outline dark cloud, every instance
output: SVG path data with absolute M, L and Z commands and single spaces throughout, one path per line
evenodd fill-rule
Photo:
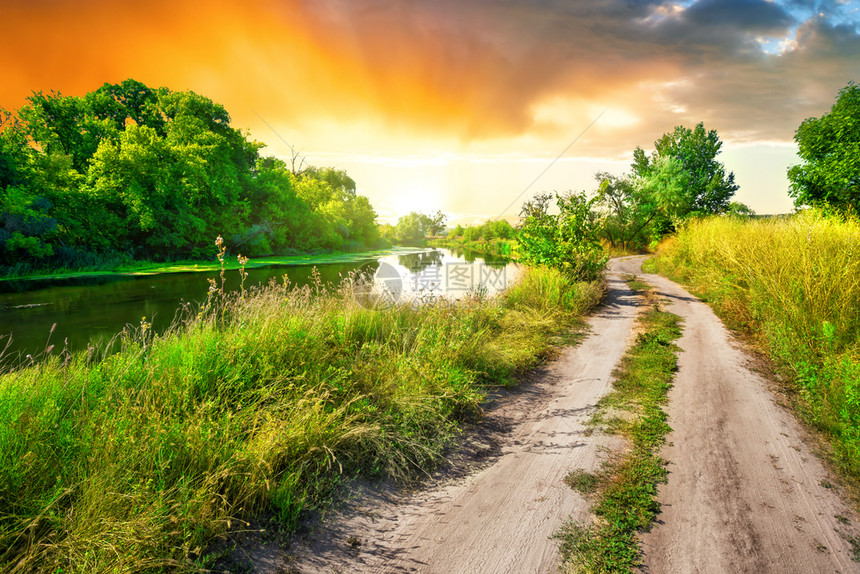
M 785 32 L 795 22 L 792 16 L 776 3 L 762 0 L 701 0 L 691 5 L 684 13 L 684 18 L 688 20 L 692 25 L 706 27 L 716 26 L 730 29 L 730 33 L 737 31 L 747 31 L 757 33 L 774 33 Z

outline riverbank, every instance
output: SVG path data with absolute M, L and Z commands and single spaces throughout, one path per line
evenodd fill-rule
M 0 549 L 0 569 L 106 572 L 153 570 L 201 570 L 218 557 L 206 551 L 214 542 L 254 520 L 275 529 L 291 530 L 306 513 L 324 507 L 344 477 L 408 479 L 436 465 L 463 422 L 479 419 L 486 386 L 515 384 L 518 376 L 546 356 L 555 337 L 562 336 L 602 297 L 601 283 L 573 283 L 554 270 L 529 270 L 500 297 L 489 299 L 476 295 L 452 305 L 402 305 L 390 309 L 372 308 L 349 283 L 333 291 L 320 284 L 298 288 L 278 284 L 222 297 L 216 289 L 204 309 L 182 316 L 167 333 L 155 337 L 146 319 L 120 339 L 121 351 L 104 357 L 96 350 L 52 357 L 0 376 Z
M 170 273 L 188 273 L 220 271 L 221 267 L 216 258 L 210 260 L 191 260 L 166 263 L 160 262 L 142 261 L 129 264 L 125 263 L 103 269 L 92 269 L 78 270 L 70 269 L 48 270 L 20 275 L 0 276 L 0 282 L 9 281 L 47 280 L 113 276 L 140 276 Z M 425 251 L 427 248 L 397 247 L 383 249 L 362 251 L 288 255 L 260 257 L 249 260 L 244 267 L 248 269 L 275 266 L 320 265 L 335 263 L 350 263 L 366 261 L 389 255 L 405 254 Z M 240 265 L 234 256 L 225 260 L 225 270 L 238 270 Z

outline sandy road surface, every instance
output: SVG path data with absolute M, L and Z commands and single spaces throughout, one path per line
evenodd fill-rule
M 670 461 L 668 483 L 660 488 L 661 515 L 651 532 L 641 537 L 647 573 L 807 573 L 860 572 L 860 563 L 851 560 L 851 546 L 839 532 L 857 536 L 857 518 L 829 486 L 828 474 L 804 442 L 805 433 L 787 409 L 778 405 L 764 380 L 748 368 L 752 360 L 736 343 L 710 308 L 667 279 L 654 275 L 641 276 L 672 302 L 667 309 L 684 318 L 684 332 L 680 341 L 679 369 L 669 397 L 669 423 L 673 428 L 662 456 Z M 641 274 L 640 260 L 620 261 L 619 269 Z
M 587 435 L 584 424 L 598 399 L 610 388 L 611 373 L 627 346 L 637 308 L 636 298 L 617 275 L 610 274 L 608 302 L 590 320 L 591 333 L 577 348 L 569 348 L 530 384 L 525 394 L 506 401 L 491 416 L 515 421 L 509 434 L 502 438 L 499 455 L 482 470 L 454 481 L 444 481 L 429 489 L 406 496 L 389 493 L 367 494 L 349 514 L 326 522 L 307 546 L 292 548 L 298 559 L 291 566 L 299 572 L 412 572 L 450 574 L 483 574 L 556 572 L 558 563 L 557 542 L 549 538 L 571 514 L 585 520 L 589 516 L 586 502 L 563 483 L 563 477 L 573 468 L 594 469 L 600 445 L 606 439 Z

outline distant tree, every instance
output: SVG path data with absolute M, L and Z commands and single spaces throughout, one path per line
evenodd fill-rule
M 837 100 L 830 112 L 818 118 L 812 117 L 803 121 L 796 131 L 795 137 L 803 163 L 789 168 L 790 193 L 798 207 L 806 205 L 824 205 L 860 211 L 860 86 L 852 82 L 840 90 Z
M 742 218 L 747 217 L 751 217 L 755 215 L 755 211 L 745 204 L 740 202 L 731 202 L 725 214 L 729 216 Z
M 599 235 L 611 244 L 625 248 L 639 248 L 648 242 L 646 238 L 647 234 L 646 230 L 648 213 L 637 195 L 633 179 L 626 175 L 617 176 L 604 172 L 599 172 L 594 176 L 598 183 L 595 206 L 600 218 L 600 224 L 598 230 Z
M 720 153 L 722 144 L 715 130 L 706 131 L 701 121 L 693 130 L 679 125 L 671 132 L 665 134 L 655 142 L 655 150 L 649 159 L 641 148 L 637 147 L 634 153 L 634 161 L 632 165 L 633 176 L 637 178 L 647 177 L 652 173 L 659 158 L 672 158 L 678 162 L 687 175 L 686 186 L 682 193 L 688 197 L 684 201 L 686 213 L 695 212 L 705 214 L 723 213 L 728 207 L 731 199 L 738 187 L 731 172 L 727 174 L 722 163 L 716 160 L 716 156 Z
M 447 215 L 443 214 L 439 209 L 434 214 L 426 215 L 422 215 L 422 224 L 427 235 L 433 235 L 431 236 L 439 235 L 444 231 L 447 219 Z
M 463 236 L 464 240 L 468 242 L 473 242 L 477 241 L 482 238 L 483 226 L 475 225 L 477 226 L 469 226 L 464 229 Z
M 420 213 L 413 212 L 400 218 L 395 228 L 395 237 L 398 242 L 415 244 L 423 242 L 425 235 Z
M 488 239 L 494 238 L 501 239 L 512 239 L 515 233 L 513 226 L 507 221 L 503 219 L 498 220 L 490 220 L 485 223 L 483 227 L 485 228 L 485 237 Z
M 378 231 L 381 238 L 386 241 L 392 242 L 396 241 L 396 226 L 389 224 L 379 224 L 378 227 Z

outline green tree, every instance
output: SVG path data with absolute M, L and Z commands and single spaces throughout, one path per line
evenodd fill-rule
M 50 242 L 56 231 L 57 221 L 48 215 L 51 204 L 46 198 L 32 195 L 25 190 L 14 186 L 8 186 L 0 190 L 0 261 L 9 264 L 28 259 L 40 260 L 53 254 L 53 248 Z
M 333 191 L 337 193 L 342 197 L 356 195 L 356 182 L 343 170 L 330 167 L 315 167 L 311 166 L 301 172 L 303 177 L 327 183 Z
M 688 213 L 693 212 L 708 214 L 722 213 L 727 209 L 734 194 L 738 187 L 735 183 L 733 173 L 726 174 L 725 167 L 715 158 L 721 151 L 722 144 L 715 130 L 706 131 L 701 121 L 693 130 L 679 125 L 671 132 L 665 134 L 655 142 L 655 150 L 649 159 L 641 148 L 636 147 L 632 168 L 634 177 L 640 178 L 649 176 L 655 168 L 656 160 L 666 157 L 675 159 L 687 174 L 687 181 L 684 193 L 688 197 L 684 202 Z
M 55 92 L 33 94 L 16 114 L 0 111 L 0 259 L 5 265 L 23 260 L 49 267 L 96 263 L 99 256 L 126 256 L 156 259 L 209 256 L 212 237 L 219 235 L 228 238 L 227 247 L 254 254 L 351 247 L 379 242 L 375 211 L 367 198 L 356 194 L 356 183 L 344 171 L 333 168 L 308 168 L 296 176 L 281 161 L 260 156 L 261 146 L 231 126 L 226 108 L 195 92 L 174 92 L 165 88 L 154 89 L 131 79 L 118 84 L 106 84 L 82 97 L 68 97 Z
M 447 215 L 443 214 L 439 209 L 435 213 L 428 215 L 421 215 L 422 221 L 422 226 L 424 229 L 426 234 L 434 236 L 439 235 L 444 231 L 447 219 Z
M 742 218 L 747 218 L 755 216 L 755 211 L 745 204 L 740 202 L 732 202 L 729 206 L 726 212 L 727 216 Z
M 598 183 L 595 206 L 600 216 L 600 224 L 598 228 L 598 234 L 612 245 L 625 248 L 639 248 L 646 244 L 648 214 L 644 208 L 649 204 L 641 202 L 632 179 L 628 175 L 617 176 L 604 172 L 599 172 L 594 176 Z
M 796 130 L 795 137 L 799 149 L 798 153 L 803 163 L 789 168 L 790 194 L 798 207 L 805 205 L 825 205 L 843 209 L 860 210 L 860 86 L 852 82 L 841 90 L 830 112 L 818 118 L 806 118 Z
M 422 215 L 416 212 L 412 212 L 407 215 L 403 216 L 399 219 L 394 231 L 396 240 L 399 242 L 409 244 L 418 244 L 422 243 L 425 237 L 425 232 L 422 220 Z
M 600 183 L 595 201 L 600 221 L 598 234 L 613 245 L 625 248 L 639 249 L 658 240 L 665 234 L 673 230 L 680 219 L 692 212 L 694 199 L 690 194 L 689 173 L 677 159 L 671 156 L 659 156 L 650 163 L 646 172 L 635 178 L 624 176 L 617 177 L 606 173 L 598 173 L 596 177 Z
M 83 99 L 88 110 L 97 118 L 104 120 L 109 120 L 113 128 L 117 133 L 123 130 L 129 121 L 155 129 L 159 135 L 164 136 L 166 119 L 162 113 L 159 101 L 159 91 L 148 87 L 142 83 L 132 79 L 128 79 L 118 84 L 112 84 L 106 83 L 96 90 L 85 95 Z
M 596 200 L 586 198 L 585 194 L 568 193 L 563 195 L 554 195 L 559 214 L 549 214 L 550 203 L 553 198 L 552 194 L 539 194 L 524 204 L 521 210 L 521 224 L 517 235 L 522 259 L 525 263 L 555 267 L 580 280 L 596 280 L 608 259 L 599 243 L 597 235 L 597 223 L 592 209 Z

